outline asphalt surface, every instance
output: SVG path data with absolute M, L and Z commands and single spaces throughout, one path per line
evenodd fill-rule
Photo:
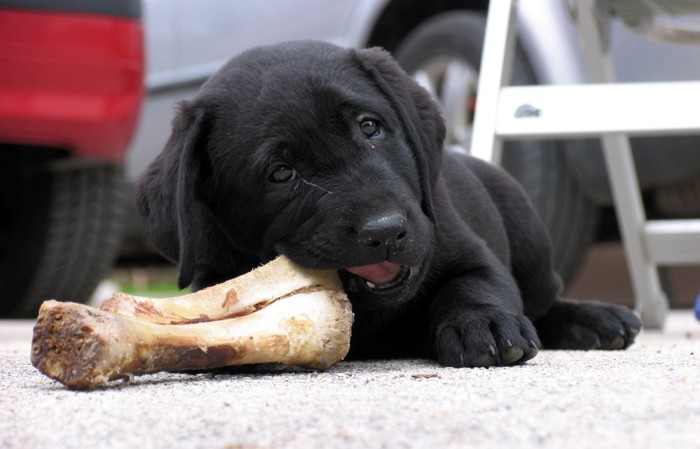
M 130 383 L 116 382 L 108 387 L 89 392 L 70 391 L 36 371 L 29 362 L 32 321 L 0 321 L 0 448 L 195 448 L 220 449 L 305 448 L 606 448 L 700 448 L 700 325 L 689 311 L 672 313 L 663 332 L 643 330 L 636 344 L 626 351 L 604 352 L 543 351 L 524 366 L 490 369 L 446 369 L 426 360 L 342 362 L 326 372 L 270 368 L 223 374 L 162 373 L 134 378 Z

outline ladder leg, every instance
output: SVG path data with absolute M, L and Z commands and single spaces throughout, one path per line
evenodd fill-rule
M 602 137 L 604 156 L 613 194 L 616 212 L 621 232 L 635 296 L 635 308 L 645 326 L 651 328 L 662 328 L 668 309 L 668 299 L 661 288 L 656 265 L 651 259 L 647 251 L 644 237 L 646 218 L 628 136 L 622 133 L 612 133 Z M 586 63 L 590 82 L 606 83 L 615 81 L 613 67 L 608 51 L 606 20 L 609 18 L 599 10 L 595 0 L 579 0 L 577 13 L 579 32 L 582 38 Z
M 603 136 L 603 145 L 607 167 L 615 201 L 615 207 L 619 225 L 622 232 L 625 251 L 635 296 L 635 308 L 647 328 L 662 328 L 668 309 L 668 300 L 661 287 L 656 265 L 648 256 L 645 245 L 644 234 L 646 219 L 628 137 L 622 133 Z
M 479 84 L 477 94 L 477 105 L 474 119 L 470 153 L 474 156 L 493 163 L 499 165 L 501 160 L 502 146 L 502 140 L 496 134 L 495 128 L 500 88 L 510 83 L 517 30 L 516 16 L 517 0 L 499 0 L 490 2 L 488 13 L 481 65 L 479 72 Z

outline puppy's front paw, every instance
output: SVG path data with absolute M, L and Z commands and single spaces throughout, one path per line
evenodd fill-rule
M 590 301 L 586 302 L 575 302 L 560 299 L 543 318 L 537 321 L 537 328 L 545 348 L 582 350 L 597 349 L 613 350 L 624 349 L 633 343 L 641 328 L 641 323 L 638 317 L 629 310 L 620 306 Z
M 438 360 L 443 366 L 464 367 L 485 367 L 497 365 L 510 365 L 527 361 L 537 354 L 540 343 L 534 327 L 527 317 L 497 308 L 484 306 L 471 308 L 437 323 L 435 334 L 435 348 Z

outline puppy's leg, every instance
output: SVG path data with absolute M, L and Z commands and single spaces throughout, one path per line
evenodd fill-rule
M 517 287 L 508 273 L 493 266 L 486 265 L 479 268 L 469 270 L 461 276 L 453 278 L 444 285 L 433 301 L 430 312 L 430 330 L 434 340 L 434 349 L 436 357 L 442 365 L 459 367 L 466 366 L 483 366 L 508 365 L 525 362 L 537 354 L 540 343 L 534 327 L 530 320 L 523 314 Z
M 545 348 L 586 350 L 591 349 L 623 349 L 632 344 L 641 327 L 641 322 L 633 313 L 624 307 L 591 301 L 576 302 L 560 298 L 552 307 L 548 313 L 536 321 L 538 332 Z
M 560 298 L 561 282 L 552 266 L 550 242 L 545 228 L 525 194 L 519 187 L 505 179 L 483 176 L 491 183 L 490 187 L 502 193 L 495 196 L 506 228 L 511 252 L 511 270 L 521 292 L 525 313 L 534 323 L 544 347 L 554 349 L 623 349 L 632 344 L 641 327 L 641 322 L 631 311 L 623 307 L 591 301 L 576 302 Z

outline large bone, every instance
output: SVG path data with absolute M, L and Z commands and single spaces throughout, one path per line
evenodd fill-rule
M 350 305 L 335 272 L 307 270 L 293 264 L 285 258 L 279 258 L 265 266 L 227 282 L 189 295 L 167 299 L 141 298 L 117 293 L 99 309 L 79 304 L 47 301 L 41 307 L 33 335 L 31 361 L 39 371 L 71 388 L 90 389 L 114 379 L 152 372 L 211 369 L 226 366 L 265 363 L 279 363 L 325 370 L 344 358 L 349 349 L 350 333 L 353 317 Z

